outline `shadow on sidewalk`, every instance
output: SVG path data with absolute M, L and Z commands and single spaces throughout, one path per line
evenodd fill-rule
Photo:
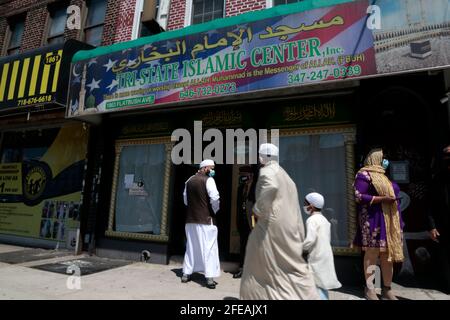
M 27 248 L 25 249 L 11 252 L 1 253 L 0 256 L 0 262 L 11 264 L 19 264 L 38 261 L 40 260 L 44 260 L 74 255 L 73 251 L 65 250 L 66 249 L 58 250 L 54 250 L 35 248 Z
M 351 295 L 357 297 L 361 299 L 365 299 L 364 290 L 364 288 L 354 287 L 342 287 L 338 289 L 334 289 L 333 291 L 345 294 Z M 412 300 L 407 298 L 401 297 L 399 294 L 401 293 L 395 293 L 395 289 L 394 292 L 399 300 Z M 381 301 L 381 295 L 379 294 L 377 294 L 378 297 Z
M 202 286 L 202 287 L 206 287 L 206 280 L 205 276 L 199 273 L 193 273 L 191 276 L 190 281 L 194 282 Z M 175 268 L 170 270 L 175 273 L 175 274 L 180 280 L 181 283 L 181 278 L 183 274 L 182 269 L 183 268 Z M 216 283 L 217 285 L 217 282 Z

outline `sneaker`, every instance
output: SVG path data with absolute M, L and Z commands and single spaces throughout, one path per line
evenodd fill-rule
M 212 279 L 214 278 L 207 278 L 207 282 L 206 287 L 210 289 L 214 289 L 216 288 L 216 284 L 218 284 Z
M 184 283 L 186 283 L 190 281 L 191 280 L 190 275 L 184 274 L 183 275 L 181 279 L 181 282 Z

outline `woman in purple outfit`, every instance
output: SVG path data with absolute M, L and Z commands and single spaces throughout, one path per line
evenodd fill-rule
M 383 156 L 383 152 L 380 148 L 370 151 L 364 162 L 364 167 L 359 170 L 355 179 L 354 188 L 357 205 L 358 219 L 358 226 L 354 245 L 362 248 L 364 252 L 364 265 L 366 284 L 365 295 L 368 300 L 378 300 L 375 290 L 370 278 L 374 271 L 373 266 L 377 265 L 377 259 L 380 258 L 383 283 L 382 298 L 392 300 L 397 300 L 391 289 L 394 262 L 402 262 L 404 258 L 403 251 L 403 225 L 398 198 L 400 190 L 397 184 L 389 180 L 385 173 L 389 163 Z

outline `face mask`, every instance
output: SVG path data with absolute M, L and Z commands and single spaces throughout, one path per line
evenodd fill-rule
M 208 174 L 210 177 L 214 177 L 215 175 L 215 171 L 214 170 L 210 170 L 208 173 Z
M 260 156 L 259 157 L 259 163 L 261 167 L 264 167 L 265 161 L 265 159 Z
M 311 213 L 309 209 L 309 206 L 303 206 L 303 208 L 304 212 L 308 215 L 312 214 Z
M 383 159 L 382 164 L 383 169 L 386 170 L 388 168 L 389 164 L 389 160 L 385 159 Z

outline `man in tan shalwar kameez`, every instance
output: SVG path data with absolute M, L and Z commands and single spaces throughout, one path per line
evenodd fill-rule
M 249 237 L 247 246 L 240 291 L 240 299 L 294 299 L 315 300 L 319 299 L 312 273 L 302 256 L 302 246 L 305 236 L 304 227 L 301 215 L 296 185 L 284 170 L 278 165 L 278 148 L 272 144 L 261 144 L 259 152 L 262 166 L 256 188 L 256 200 L 253 211 L 259 220 Z

